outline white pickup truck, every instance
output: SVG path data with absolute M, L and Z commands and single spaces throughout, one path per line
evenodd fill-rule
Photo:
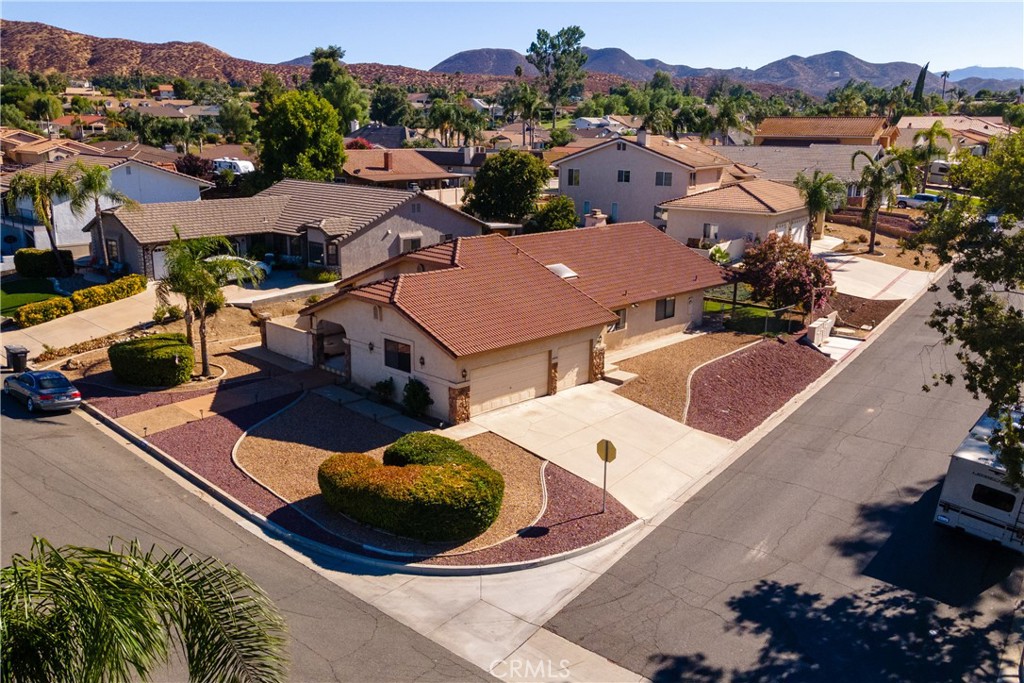
M 923 193 L 919 193 L 912 195 L 898 195 L 896 205 L 899 208 L 914 208 L 919 209 L 932 204 L 937 204 L 942 202 L 943 198 L 938 195 Z

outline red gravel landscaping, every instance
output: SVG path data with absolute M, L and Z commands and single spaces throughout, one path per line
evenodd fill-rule
M 81 391 L 84 399 L 89 401 L 91 405 L 112 417 L 117 418 L 209 394 L 217 390 L 216 386 L 189 391 L 155 391 L 139 394 L 131 393 L 107 386 L 90 383 L 86 380 L 76 380 L 75 384 Z
M 822 354 L 795 341 L 767 340 L 745 350 L 716 361 L 698 370 L 692 378 L 691 400 L 685 424 L 700 430 L 734 440 L 740 439 L 759 425 L 773 413 L 827 370 L 834 362 Z

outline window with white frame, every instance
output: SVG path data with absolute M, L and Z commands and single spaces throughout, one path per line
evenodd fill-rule
M 607 327 L 607 332 L 613 332 L 623 330 L 626 328 L 626 313 L 627 309 L 624 308 L 613 311 L 614 314 L 618 316 L 618 319 Z
M 411 204 L 411 213 L 416 214 L 421 213 L 422 207 L 419 202 L 415 202 Z
M 655 320 L 658 321 L 675 317 L 675 297 L 668 297 L 668 298 L 657 300 L 656 305 Z
M 688 184 L 689 187 L 693 187 L 697 185 L 697 173 L 692 171 L 689 175 Z
M 630 170 L 617 170 L 617 182 L 622 183 L 630 183 Z
M 327 244 L 326 249 L 326 260 L 328 266 L 337 266 L 339 263 L 339 258 L 338 245 L 335 241 Z
M 717 224 L 707 223 L 703 223 L 703 239 L 718 240 L 719 228 Z
M 626 143 L 621 141 L 620 141 L 616 143 L 616 149 L 619 151 L 625 151 L 626 147 Z
M 672 172 L 657 171 L 656 174 L 656 179 L 655 186 L 663 186 L 667 187 L 672 186 Z
M 567 170 L 567 186 L 580 186 L 580 169 L 571 168 Z
M 414 237 L 402 237 L 401 242 L 401 247 L 402 253 L 420 249 L 422 245 L 422 236 L 416 236 Z

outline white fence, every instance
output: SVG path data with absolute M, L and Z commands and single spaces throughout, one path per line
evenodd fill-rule
M 266 345 L 268 350 L 309 365 L 313 365 L 313 342 L 314 336 L 312 332 L 301 327 L 300 316 L 286 316 L 266 321 Z

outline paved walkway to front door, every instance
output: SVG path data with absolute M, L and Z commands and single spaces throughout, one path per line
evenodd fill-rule
M 602 439 L 609 439 L 617 447 L 617 457 L 608 467 L 608 491 L 637 516 L 650 519 L 727 456 L 735 442 L 691 428 L 611 392 L 601 382 L 582 386 L 479 415 L 472 422 L 548 460 L 597 485 L 602 486 L 604 464 L 597 455 L 596 444 Z

